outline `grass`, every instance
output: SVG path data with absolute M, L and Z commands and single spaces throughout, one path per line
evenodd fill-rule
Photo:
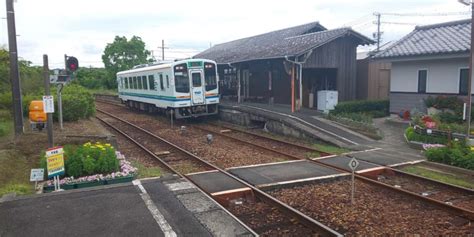
M 24 195 L 33 194 L 34 192 L 32 185 L 28 184 L 20 184 L 10 183 L 12 184 L 8 184 L 0 188 L 0 197 L 5 194 L 12 193 L 16 193 L 16 195 Z
M 351 151 L 348 149 L 338 147 L 329 145 L 321 144 L 313 144 L 312 147 L 321 151 L 324 152 L 332 154 L 339 154 L 349 152 Z M 317 157 L 320 155 L 318 154 L 319 155 L 315 157 Z M 316 156 L 311 156 L 314 157 Z
M 7 193 L 11 192 L 15 192 L 19 195 L 30 194 L 34 193 L 34 187 L 33 183 L 30 183 L 29 180 L 30 169 L 34 167 L 28 159 L 28 158 L 16 151 L 12 150 L 0 150 L 0 196 Z
M 136 161 L 132 161 L 133 166 L 137 168 L 138 169 L 138 173 L 137 178 L 144 178 L 155 177 L 159 177 L 162 175 L 162 171 L 160 167 L 146 167 L 142 164 Z
M 402 170 L 406 172 L 422 176 L 428 178 L 436 180 L 442 182 L 467 188 L 474 189 L 474 184 L 473 182 L 469 180 L 465 180 L 455 176 L 438 172 L 433 171 L 422 167 L 414 166 L 408 166 L 402 169 Z
M 12 117 L 10 111 L 6 110 L 0 110 L 0 137 L 4 137 L 10 134 L 13 130 L 13 126 Z

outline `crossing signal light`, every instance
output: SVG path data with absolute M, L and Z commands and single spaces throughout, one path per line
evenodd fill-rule
M 67 57 L 66 66 L 67 66 L 67 70 L 71 72 L 75 72 L 78 69 L 79 65 L 77 58 L 70 56 L 72 57 Z

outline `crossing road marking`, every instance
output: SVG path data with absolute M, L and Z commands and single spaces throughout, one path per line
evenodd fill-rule
M 155 220 L 166 237 L 177 237 L 177 235 L 161 213 L 151 199 L 145 188 L 141 184 L 140 180 L 134 180 L 132 183 L 139 188 L 141 192 L 140 195 L 145 204 Z

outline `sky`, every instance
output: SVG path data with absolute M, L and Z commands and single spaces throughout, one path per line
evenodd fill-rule
M 103 67 L 101 56 L 107 44 L 112 42 L 116 35 L 129 37 L 140 36 L 157 59 L 161 59 L 161 41 L 165 40 L 165 59 L 188 58 L 216 44 L 284 28 L 317 21 L 327 28 L 349 27 L 371 38 L 376 29 L 374 12 L 382 12 L 381 19 L 382 43 L 396 41 L 414 29 L 415 25 L 423 25 L 468 18 L 470 7 L 462 5 L 456 0 L 362 0 L 357 1 L 339 0 L 295 0 L 291 1 L 261 0 L 218 1 L 208 0 L 193 1 L 185 0 L 178 1 L 140 0 L 15 0 L 15 14 L 19 57 L 32 62 L 36 65 L 42 65 L 42 54 L 48 54 L 51 68 L 63 67 L 64 54 L 77 57 L 81 66 Z M 6 12 L 6 2 L 0 3 L 0 46 L 8 47 Z M 435 13 L 439 16 L 412 16 Z M 360 52 L 371 48 L 359 47 Z M 397 14 L 410 14 L 410 16 L 397 16 Z

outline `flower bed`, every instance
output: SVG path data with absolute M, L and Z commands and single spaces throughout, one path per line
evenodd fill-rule
M 60 179 L 60 184 L 62 189 L 73 189 L 89 187 L 118 183 L 128 182 L 133 180 L 134 176 L 136 175 L 137 169 L 132 166 L 130 162 L 126 160 L 124 155 L 117 151 L 115 151 L 116 156 L 118 161 L 119 161 L 120 167 L 119 171 L 113 172 L 105 175 L 101 174 L 97 174 L 75 178 L 73 176 Z M 44 191 L 54 191 L 54 185 L 52 180 L 45 181 Z

